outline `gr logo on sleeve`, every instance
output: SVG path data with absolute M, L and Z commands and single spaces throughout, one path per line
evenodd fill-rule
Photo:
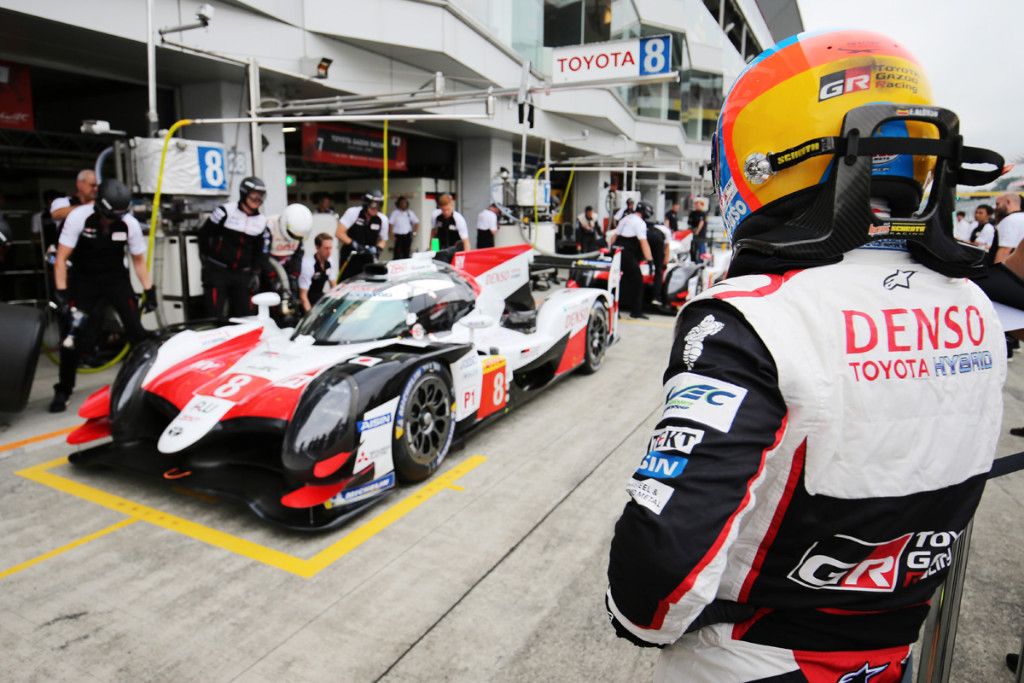
M 689 372 L 674 375 L 665 385 L 666 401 L 663 413 L 663 418 L 681 418 L 704 424 L 723 432 L 728 432 L 731 428 L 735 416 L 747 393 L 746 389 L 724 381 Z

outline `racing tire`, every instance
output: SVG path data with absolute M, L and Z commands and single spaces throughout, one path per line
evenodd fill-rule
M 586 344 L 584 361 L 580 368 L 580 372 L 584 374 L 594 374 L 600 369 L 609 344 L 610 329 L 608 312 L 605 304 L 598 299 L 591 309 L 586 331 Z
M 36 369 L 45 326 L 45 315 L 34 308 L 0 303 L 0 348 L 4 349 L 5 362 L 0 368 L 0 412 L 16 412 L 24 409 L 28 401 Z
M 419 482 L 429 477 L 442 463 L 450 448 L 455 428 L 454 401 L 450 374 L 441 363 L 431 361 L 418 367 L 411 373 L 402 391 L 397 408 L 393 447 L 395 469 L 398 479 L 404 483 Z

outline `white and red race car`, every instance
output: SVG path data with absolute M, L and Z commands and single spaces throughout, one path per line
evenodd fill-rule
M 278 297 L 267 292 L 254 297 L 261 315 L 204 331 L 189 330 L 135 347 L 113 383 L 89 397 L 78 413 L 88 421 L 68 437 L 69 444 L 105 441 L 70 457 L 75 465 L 116 465 L 155 474 L 177 484 L 242 500 L 260 517 L 293 529 L 332 528 L 388 493 L 397 483 L 423 481 L 439 467 L 454 441 L 503 414 L 574 370 L 595 373 L 618 334 L 617 289 L 576 288 L 554 291 L 538 308 L 530 287 L 531 252 L 528 244 L 456 253 L 450 265 L 424 254 L 375 266 L 328 292 L 295 328 L 279 329 L 266 312 Z M 619 282 L 617 258 L 609 265 L 613 283 Z

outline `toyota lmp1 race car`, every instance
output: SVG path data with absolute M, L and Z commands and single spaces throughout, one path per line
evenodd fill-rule
M 202 331 L 188 330 L 136 346 L 112 384 L 89 396 L 78 413 L 88 421 L 68 436 L 68 443 L 81 444 L 110 436 L 110 440 L 70 456 L 75 465 L 114 465 L 157 475 L 176 484 L 241 500 L 261 518 L 296 530 L 333 528 L 382 497 L 399 482 L 418 482 L 432 475 L 454 443 L 576 369 L 586 373 L 598 371 L 609 345 L 618 338 L 618 292 L 586 288 L 556 290 L 538 308 L 531 293 L 529 244 L 456 253 L 450 265 L 424 254 L 373 266 L 325 294 L 295 328 L 279 329 L 268 315 L 278 296 L 267 292 L 252 298 L 261 310 L 256 318 L 233 319 L 232 324 Z M 617 283 L 619 260 L 609 266 Z

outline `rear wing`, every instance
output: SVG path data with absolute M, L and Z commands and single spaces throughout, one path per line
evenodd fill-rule
M 610 335 L 613 342 L 619 338 L 619 309 L 621 282 L 621 268 L 622 250 L 614 247 L 611 259 L 576 259 L 561 257 L 541 255 L 535 256 L 534 261 L 535 265 L 559 268 L 570 268 L 575 272 L 585 271 L 608 272 L 608 281 L 607 292 L 611 302 L 610 317 Z
M 530 277 L 530 265 L 534 257 L 531 246 L 527 244 L 516 245 L 456 252 L 452 259 L 452 266 L 458 271 L 473 278 L 480 289 L 477 300 L 477 307 L 481 312 L 498 318 L 504 309 L 506 299 L 514 295 L 518 290 L 529 287 Z

